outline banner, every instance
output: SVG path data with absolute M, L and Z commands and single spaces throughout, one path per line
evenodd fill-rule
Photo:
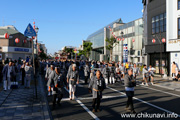
M 128 44 L 123 44 L 123 63 L 124 63 L 128 62 Z

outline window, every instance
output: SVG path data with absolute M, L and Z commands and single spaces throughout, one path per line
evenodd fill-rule
M 156 32 L 154 33 L 159 33 L 159 16 L 156 16 L 156 21 L 155 19 L 156 27 Z
M 161 14 L 160 17 L 160 32 L 163 32 L 163 24 L 164 20 L 163 16 L 165 15 Z
M 178 0 L 178 10 L 180 10 L 180 0 Z
M 180 39 L 180 18 L 178 18 L 178 39 Z
M 162 34 L 162 32 L 166 32 L 166 13 L 162 13 L 162 14 L 152 17 L 152 34 L 157 34 L 161 32 Z
M 163 31 L 166 32 L 166 13 L 164 13 L 163 22 Z
M 152 34 L 155 34 L 155 17 L 153 17 L 152 20 Z

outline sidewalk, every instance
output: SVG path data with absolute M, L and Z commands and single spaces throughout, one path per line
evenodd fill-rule
M 155 82 L 154 86 L 160 87 L 172 90 L 179 91 L 180 91 L 180 81 L 176 81 L 178 82 L 172 80 L 172 78 L 170 77 L 165 78 L 161 78 L 161 76 L 157 75 L 159 76 L 155 76 L 154 79 L 154 84 Z M 142 76 L 143 75 L 139 76 L 136 78 L 140 81 L 143 79 Z
M 38 81 L 37 94 L 38 98 L 36 100 L 35 95 L 35 86 L 33 85 L 32 84 L 30 89 L 25 89 L 24 86 L 20 86 L 19 89 L 15 89 L 6 91 L 1 91 L 0 94 L 0 120 L 50 120 L 48 109 L 48 107 L 45 100 L 46 99 L 43 92 L 44 92 L 42 85 L 41 77 L 38 77 Z

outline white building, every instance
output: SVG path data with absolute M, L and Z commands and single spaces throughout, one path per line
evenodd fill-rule
M 166 4 L 167 24 L 167 28 L 166 39 L 167 37 L 166 44 L 166 51 L 169 52 L 170 52 L 170 65 L 171 65 L 173 61 L 177 63 L 178 66 L 180 66 L 180 0 L 166 0 Z M 170 69 L 171 71 L 171 66 Z

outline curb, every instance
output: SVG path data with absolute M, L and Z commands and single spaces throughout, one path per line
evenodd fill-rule
M 39 75 L 39 84 L 37 85 L 39 85 L 41 90 L 41 94 L 42 98 L 41 98 L 43 110 L 44 115 L 44 119 L 47 120 L 53 120 L 52 114 L 50 110 L 46 95 L 43 85 L 44 85 L 42 79 L 41 75 Z

